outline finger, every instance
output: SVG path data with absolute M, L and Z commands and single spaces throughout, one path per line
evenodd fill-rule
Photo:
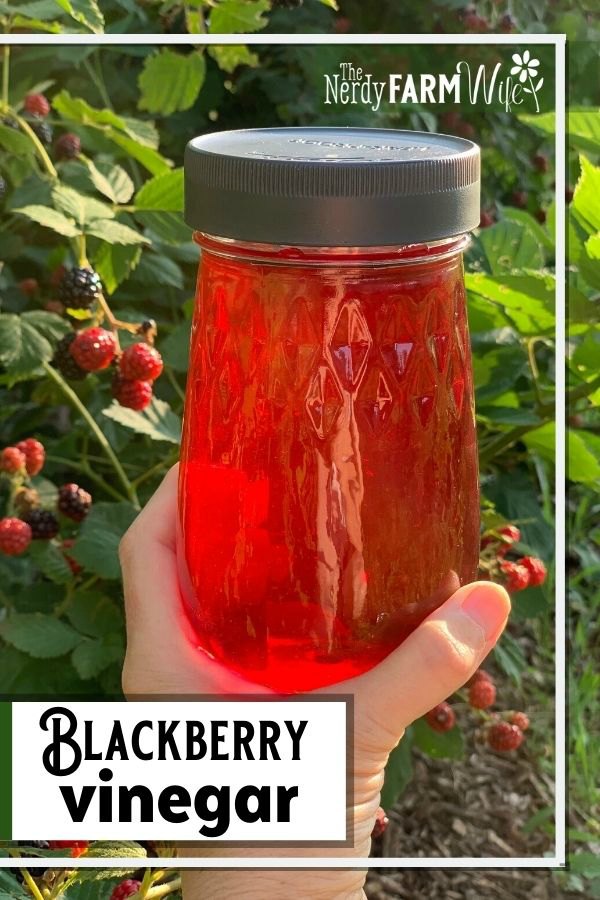
M 390 749 L 395 745 L 408 725 L 460 688 L 472 675 L 497 641 L 505 626 L 510 610 L 510 600 L 504 588 L 489 582 L 478 582 L 459 589 L 450 599 L 427 618 L 406 640 L 401 646 L 370 672 L 345 684 L 355 695 L 356 723 L 367 722 L 372 733 L 366 737 L 371 742 L 387 737 Z
M 176 548 L 178 465 L 168 472 L 160 486 L 124 536 L 119 549 L 123 578 L 127 635 L 127 651 L 123 675 L 125 694 L 183 694 L 264 692 L 265 690 L 247 682 L 208 657 L 198 646 L 198 641 L 184 608 L 179 585 Z

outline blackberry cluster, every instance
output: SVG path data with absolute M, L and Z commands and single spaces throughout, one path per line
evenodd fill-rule
M 24 521 L 30 526 L 33 539 L 50 540 L 58 534 L 59 528 L 59 524 L 57 518 L 51 511 L 39 508 L 31 510 L 24 518 Z
M 99 275 L 92 269 L 84 267 L 75 267 L 65 272 L 61 281 L 59 289 L 60 299 L 66 307 L 74 309 L 89 309 L 102 293 L 103 287 Z
M 70 349 L 72 343 L 76 337 L 76 333 L 72 332 L 65 335 L 57 344 L 52 362 L 52 364 L 67 380 L 78 381 L 82 380 L 89 374 L 79 366 L 71 354 Z
M 58 499 L 58 509 L 62 514 L 76 522 L 82 521 L 88 513 L 92 503 L 92 498 L 90 494 L 78 485 L 73 483 L 63 485 L 59 490 Z

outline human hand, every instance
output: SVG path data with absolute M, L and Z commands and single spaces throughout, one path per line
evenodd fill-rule
M 505 589 L 489 582 L 478 582 L 460 588 L 433 613 L 398 648 L 374 668 L 358 677 L 326 688 L 322 693 L 354 695 L 354 847 L 344 851 L 323 851 L 320 855 L 367 857 L 387 759 L 409 724 L 453 693 L 470 678 L 497 641 L 504 628 L 511 605 Z M 123 673 L 123 687 L 126 695 L 272 693 L 269 689 L 246 681 L 197 649 L 197 641 L 183 608 L 178 585 L 175 548 L 177 505 L 177 467 L 173 468 L 126 534 L 120 546 L 127 619 L 127 650 Z M 361 898 L 365 871 L 246 871 L 241 882 L 238 871 L 211 870 L 188 875 L 186 894 L 205 895 L 214 900 L 236 897 L 253 898 Z M 263 852 L 219 851 L 209 848 L 200 855 L 259 855 Z M 299 856 L 316 855 L 312 851 L 293 854 Z M 269 855 L 293 855 L 287 850 Z

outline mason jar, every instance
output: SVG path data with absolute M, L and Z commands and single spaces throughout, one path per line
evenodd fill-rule
M 213 133 L 191 140 L 185 154 L 185 216 L 201 252 L 191 343 L 179 485 L 178 559 L 182 597 L 201 650 L 249 680 L 283 693 L 305 691 L 356 676 L 380 662 L 460 586 L 476 576 L 479 544 L 478 471 L 472 376 L 462 259 L 469 233 L 479 222 L 479 147 L 458 137 L 405 131 L 344 128 L 275 128 Z

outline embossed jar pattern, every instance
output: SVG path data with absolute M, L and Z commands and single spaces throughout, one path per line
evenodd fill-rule
M 405 246 L 312 248 L 237 241 L 196 233 L 202 252 L 192 337 L 180 479 L 178 556 L 183 599 L 202 649 L 252 681 L 283 691 L 307 690 L 357 675 L 380 661 L 459 586 L 475 577 L 478 556 L 479 506 L 473 392 L 462 263 L 465 238 L 458 236 Z

